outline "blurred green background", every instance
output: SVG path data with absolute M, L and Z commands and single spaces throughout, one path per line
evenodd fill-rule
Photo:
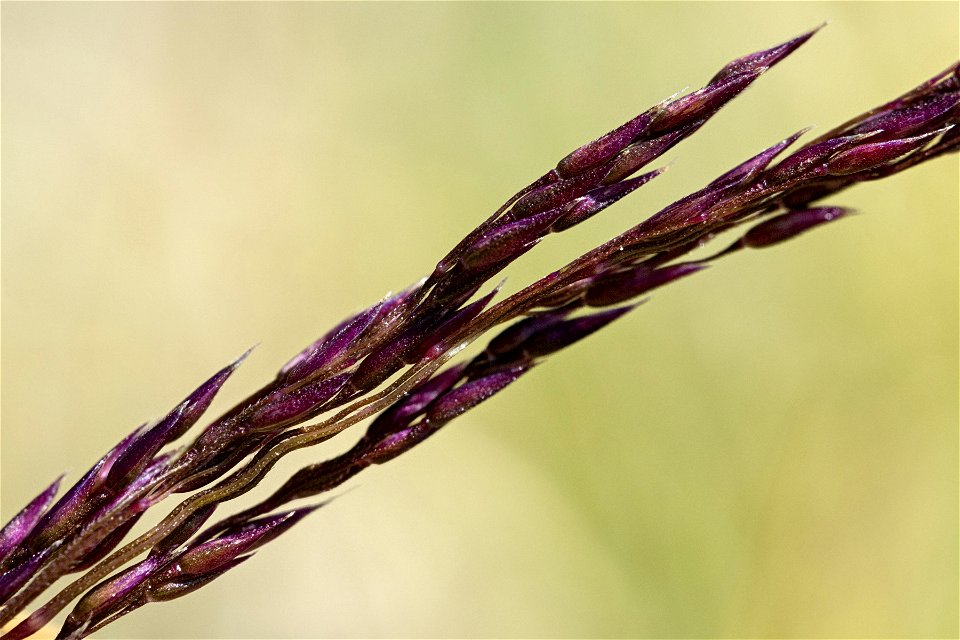
M 828 19 L 832 24 L 674 151 L 672 171 L 574 233 L 550 239 L 510 271 L 510 291 L 634 223 L 771 143 L 810 123 L 822 131 L 931 77 L 959 56 L 957 3 L 810 3 L 795 4 L 72 4 L 2 4 L 2 356 L 2 515 L 5 520 L 64 468 L 76 475 L 140 421 L 164 413 L 197 383 L 253 343 L 262 344 L 222 394 L 219 411 L 267 380 L 286 359 L 345 315 L 418 278 L 473 225 L 567 152 L 685 86 L 699 87 L 730 59 L 791 37 Z M 957 637 L 958 622 L 958 164 L 955 156 L 833 198 L 865 213 L 773 250 L 739 255 L 660 293 L 635 315 L 563 353 L 411 454 L 360 476 L 352 490 L 215 584 L 180 601 L 144 608 L 102 633 L 105 638 L 474 637 Z M 335 449 L 303 453 L 277 471 L 278 477 Z

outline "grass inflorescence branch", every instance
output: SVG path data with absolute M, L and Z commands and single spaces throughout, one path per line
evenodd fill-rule
M 61 478 L 50 484 L 0 531 L 0 624 L 9 623 L 61 577 L 80 575 L 3 636 L 12 640 L 28 637 L 76 600 L 58 637 L 83 638 L 142 605 L 185 596 L 247 560 L 255 551 L 325 503 L 293 508 L 291 502 L 328 493 L 371 465 L 382 464 L 415 447 L 457 417 L 503 390 L 551 355 L 635 310 L 648 292 L 699 272 L 713 261 L 734 252 L 774 245 L 849 214 L 848 208 L 817 203 L 855 184 L 885 177 L 959 148 L 960 67 L 957 63 L 898 98 L 849 120 L 778 160 L 807 130 L 791 134 L 614 238 L 494 304 L 500 272 L 551 234 L 570 230 L 664 173 L 665 167 L 649 169 L 650 164 L 704 126 L 714 114 L 814 35 L 815 29 L 779 45 L 739 58 L 723 67 L 702 89 L 665 99 L 614 130 L 578 148 L 506 202 L 443 257 L 428 276 L 347 319 L 284 364 L 273 380 L 203 428 L 186 446 L 167 449 L 195 425 L 248 352 L 204 382 L 167 415 L 128 434 L 56 502 Z M 251 490 L 287 453 L 323 442 L 367 418 L 373 418 L 359 442 L 340 455 L 300 469 L 269 497 L 242 511 L 208 524 L 222 504 Z M 124 544 L 143 513 L 176 494 L 188 494 L 157 525 Z M 690 256 L 719 235 L 753 222 L 730 243 L 703 259 Z M 453 361 L 467 345 L 486 339 L 484 350 L 464 363 Z

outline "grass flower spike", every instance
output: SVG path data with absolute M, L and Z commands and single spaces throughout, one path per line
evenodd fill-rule
M 28 637 L 72 605 L 59 638 L 84 638 L 143 605 L 183 597 L 246 562 L 258 548 L 280 536 L 320 506 L 292 506 L 293 501 L 328 494 L 368 467 L 383 464 L 419 445 L 459 416 L 505 390 L 556 353 L 635 311 L 651 292 L 704 271 L 713 262 L 738 250 L 770 247 L 849 215 L 849 208 L 821 202 L 859 183 L 880 179 L 957 150 L 960 140 L 960 64 L 956 63 L 900 97 L 856 117 L 790 152 L 807 131 L 794 133 L 753 155 L 700 188 L 513 294 L 501 298 L 501 272 L 553 234 L 568 232 L 665 173 L 653 163 L 706 125 L 721 109 L 812 38 L 818 29 L 727 63 L 700 89 L 666 99 L 569 154 L 509 199 L 441 258 L 425 278 L 349 317 L 289 360 L 268 383 L 219 417 L 200 423 L 212 401 L 250 352 L 215 373 L 161 419 L 135 428 L 57 500 L 61 478 L 42 491 L 0 531 L 0 624 L 30 613 L 2 637 L 11 640 Z M 340 455 L 304 466 L 262 502 L 229 515 L 230 501 L 250 491 L 289 453 L 322 443 L 369 418 L 363 437 Z M 132 533 L 143 515 L 171 504 L 160 522 L 140 533 Z M 721 236 L 726 245 L 705 258 L 697 251 Z M 472 358 L 457 360 L 467 345 L 483 347 Z M 43 603 L 36 602 L 56 582 L 55 592 Z M 256 572 L 255 562 L 241 571 Z

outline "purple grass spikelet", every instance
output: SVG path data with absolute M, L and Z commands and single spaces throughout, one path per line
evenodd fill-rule
M 5 567 L 5 561 L 18 546 L 32 531 L 54 499 L 59 490 L 59 486 L 66 474 L 62 474 L 52 483 L 9 521 L 0 531 L 0 568 Z
M 841 218 L 850 213 L 849 209 L 838 207 L 820 207 L 811 209 L 791 211 L 767 220 L 751 228 L 742 238 L 743 245 L 752 248 L 762 248 L 783 242 L 822 224 Z
M 584 301 L 588 306 L 601 307 L 620 303 L 646 293 L 651 290 L 702 270 L 708 266 L 704 264 L 694 263 L 681 263 L 654 269 L 642 266 L 632 270 L 599 276 L 586 290 Z
M 918 150 L 927 144 L 931 139 L 948 131 L 954 125 L 950 125 L 938 130 L 907 138 L 877 142 L 867 143 L 836 154 L 829 159 L 826 164 L 826 170 L 828 174 L 841 176 L 877 168 Z

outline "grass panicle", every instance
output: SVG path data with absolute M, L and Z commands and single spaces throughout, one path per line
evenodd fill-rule
M 371 465 L 382 464 L 412 449 L 459 416 L 506 389 L 548 357 L 634 311 L 649 292 L 703 271 L 711 262 L 738 250 L 766 248 L 847 216 L 849 209 L 818 202 L 862 182 L 883 178 L 957 149 L 960 144 L 960 65 L 956 63 L 914 89 L 827 132 L 777 161 L 806 131 L 791 134 L 617 236 L 502 300 L 492 281 L 512 263 L 552 234 L 567 232 L 662 174 L 664 167 L 638 173 L 705 125 L 718 111 L 813 36 L 817 29 L 728 63 L 702 89 L 669 98 L 567 155 L 465 236 L 424 279 L 350 317 L 288 361 L 272 381 L 199 430 L 186 445 L 174 446 L 201 418 L 219 391 L 249 352 L 213 375 L 166 415 L 129 433 L 55 502 L 62 477 L 40 493 L 0 531 L 0 623 L 9 623 L 58 579 L 79 574 L 4 636 L 12 640 L 28 637 L 75 601 L 59 638 L 83 638 L 145 604 L 178 598 L 211 583 L 322 505 L 292 507 L 291 502 L 328 493 Z M 287 453 L 323 442 L 367 418 L 373 418 L 360 440 L 341 455 L 301 468 L 269 497 L 242 511 L 211 521 L 227 502 L 251 490 Z M 140 517 L 176 494 L 187 494 L 158 524 L 123 544 Z M 706 258 L 690 258 L 691 253 L 732 229 L 736 240 Z M 468 362 L 453 361 L 465 345 L 486 340 L 485 348 Z

